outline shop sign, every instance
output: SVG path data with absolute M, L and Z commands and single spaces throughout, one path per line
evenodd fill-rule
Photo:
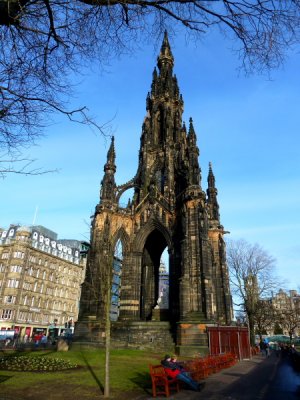
M 33 328 L 33 332 L 44 332 L 45 329 L 44 328 L 40 328 L 36 327 L 38 328 Z

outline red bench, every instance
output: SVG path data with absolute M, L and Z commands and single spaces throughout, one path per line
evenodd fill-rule
M 167 397 L 169 397 L 172 390 L 176 391 L 177 393 L 180 389 L 180 386 L 179 381 L 175 378 L 173 379 L 168 377 L 164 369 L 161 365 L 149 365 L 151 379 L 152 381 L 152 394 L 154 398 L 158 395 L 164 395 Z

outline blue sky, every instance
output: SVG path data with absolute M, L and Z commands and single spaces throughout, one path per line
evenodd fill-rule
M 251 243 L 258 243 L 277 260 L 277 273 L 288 280 L 287 287 L 297 289 L 300 285 L 300 245 L 298 233 L 300 228 L 300 153 L 299 129 L 300 125 L 300 61 L 299 48 L 290 53 L 283 68 L 272 72 L 271 77 L 258 75 L 247 76 L 239 70 L 239 59 L 227 48 L 231 45 L 216 34 L 208 37 L 195 47 L 194 43 L 186 43 L 183 37 L 170 38 L 175 64 L 174 68 L 185 105 L 184 118 L 186 122 L 192 117 L 197 135 L 202 173 L 202 188 L 206 191 L 207 184 L 208 162 L 212 163 L 219 195 L 221 221 L 232 240 L 242 238 Z M 6 228 L 11 223 L 32 224 L 36 211 L 36 224 L 43 225 L 58 233 L 59 238 L 89 239 L 89 220 L 99 199 L 100 183 L 109 142 L 86 127 L 70 123 L 58 116 L 35 146 L 23 154 L 38 159 L 34 165 L 47 169 L 59 169 L 58 173 L 36 176 L 9 175 L 1 182 L 2 192 L 0 220 L 0 226 Z M 117 163 L 117 184 L 123 184 L 136 174 L 142 122 L 145 115 L 145 100 L 151 84 L 153 70 L 159 50 L 149 46 L 142 46 L 135 54 L 115 60 L 102 72 L 94 64 L 81 76 L 72 102 L 75 106 L 86 105 L 101 124 L 111 120 L 111 131 L 115 136 Z

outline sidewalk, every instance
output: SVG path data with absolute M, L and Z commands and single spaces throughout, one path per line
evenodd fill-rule
M 169 397 L 170 400 L 194 400 L 198 399 L 215 400 L 295 400 L 300 398 L 300 375 L 294 371 L 287 358 L 281 359 L 276 357 L 274 353 L 270 357 L 266 358 L 260 355 L 255 356 L 250 360 L 243 360 L 232 367 L 210 376 L 205 381 L 205 388 L 200 392 L 195 392 L 188 390 L 183 390 Z M 143 395 L 136 398 L 135 400 L 147 400 L 154 399 L 150 396 Z M 165 399 L 165 397 L 157 397 L 157 399 Z

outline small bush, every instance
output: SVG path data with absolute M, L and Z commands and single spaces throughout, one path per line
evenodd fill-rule
M 17 371 L 36 372 L 49 372 L 66 370 L 71 369 L 78 368 L 77 365 L 65 360 L 54 358 L 37 357 L 19 356 L 15 356 L 9 357 L 0 358 L 0 369 L 3 370 Z

